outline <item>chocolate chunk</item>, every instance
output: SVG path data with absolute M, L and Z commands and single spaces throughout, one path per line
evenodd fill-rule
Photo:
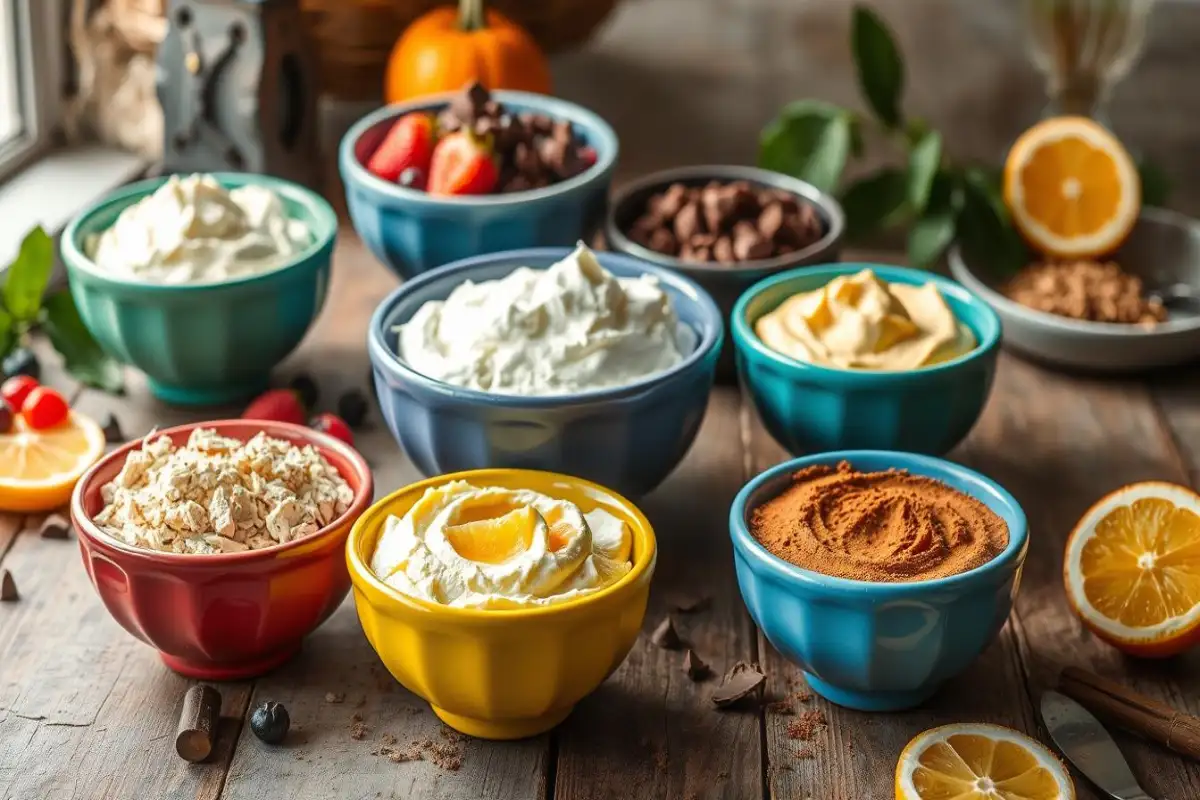
M 463 125 L 463 123 L 452 109 L 448 108 L 438 114 L 437 119 L 437 127 L 441 133 L 452 133 L 458 131 Z
M 106 443 L 111 444 L 125 443 L 126 439 L 117 419 L 113 413 L 109 412 L 106 417 L 103 427 Z
M 726 264 L 731 264 L 736 262 L 736 258 L 731 239 L 727 236 L 721 236 L 715 243 L 712 249 L 713 259 L 719 263 Z
M 765 676 L 758 666 L 744 662 L 737 662 L 724 677 L 721 685 L 711 695 L 712 702 L 718 708 L 728 708 L 753 695 L 758 697 L 765 682 Z
M 758 217 L 757 226 L 759 233 L 768 240 L 773 240 L 784 225 L 784 213 L 782 205 L 776 201 L 767 205 Z
M 14 578 L 8 569 L 4 569 L 0 571 L 0 602 L 10 602 L 17 601 L 19 597 Z
M 690 242 L 695 234 L 703 232 L 700 207 L 698 203 L 690 202 L 683 206 L 675 217 L 673 225 L 674 232 L 678 240 L 682 242 Z
M 671 606 L 674 611 L 685 614 L 696 613 L 708 610 L 711 606 L 712 600 L 711 596 L 702 594 L 700 595 L 682 595 L 674 597 L 671 602 Z
M 681 646 L 682 641 L 674 627 L 672 618 L 668 615 L 657 627 L 651 635 L 651 641 L 657 646 L 664 649 L 677 649 Z
M 493 133 L 494 148 L 501 153 L 507 153 L 512 150 L 519 141 L 529 139 L 524 128 L 517 117 L 508 113 L 503 113 L 495 120 L 495 129 Z
M 644 245 L 660 253 L 673 256 L 678 252 L 679 248 L 678 243 L 672 231 L 664 227 L 660 227 L 650 232 Z
M 648 210 L 665 222 L 672 221 L 688 200 L 688 192 L 686 187 L 678 183 L 670 186 L 666 192 L 654 196 L 648 205 Z
M 69 534 L 70 525 L 68 520 L 63 516 L 59 514 L 50 514 L 44 519 L 39 528 L 39 534 L 41 538 L 50 539 L 67 539 Z
M 519 116 L 522 122 L 529 131 L 534 134 L 547 135 L 550 133 L 553 127 L 553 120 L 548 116 L 541 114 L 524 113 Z
M 542 164 L 538 154 L 531 143 L 524 141 L 516 143 L 513 154 L 513 163 L 518 173 L 530 179 L 541 170 Z
M 217 731 L 221 699 L 219 692 L 210 685 L 195 685 L 186 692 L 176 735 L 176 750 L 180 757 L 192 763 L 203 762 L 211 755 Z
M 499 103 L 495 100 L 489 99 L 482 106 L 479 113 L 481 117 L 497 118 L 502 113 L 502 109 Z
M 684 666 L 685 672 L 690 679 L 697 682 L 705 680 L 711 673 L 711 668 L 696 654 L 694 650 L 689 649 L 686 653 L 684 661 Z
M 719 232 L 727 229 L 733 224 L 733 214 L 736 204 L 735 194 L 725 191 L 724 187 L 713 188 L 705 188 L 701 195 L 701 203 L 707 228 L 710 232 Z
M 469 125 L 473 124 L 479 117 L 484 115 L 484 107 L 491 99 L 488 91 L 480 82 L 474 81 L 453 97 L 450 102 L 449 109 L 462 124 Z
M 733 244 L 735 255 L 739 261 L 749 261 L 762 259 L 768 257 L 772 251 L 772 243 L 761 235 L 755 226 L 748 222 L 742 221 L 735 225 L 733 236 Z

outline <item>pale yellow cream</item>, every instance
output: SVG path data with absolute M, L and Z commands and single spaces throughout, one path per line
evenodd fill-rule
M 978 344 L 970 328 L 957 320 L 937 287 L 931 282 L 920 286 L 886 283 L 867 268 L 855 274 L 838 277 L 819 289 L 794 295 L 756 322 L 755 331 L 766 346 L 790 358 L 823 366 L 851 369 L 886 370 L 910 370 L 950 360 L 973 350 Z

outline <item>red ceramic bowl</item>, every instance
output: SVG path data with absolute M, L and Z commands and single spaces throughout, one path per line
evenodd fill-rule
M 104 507 L 99 490 L 120 471 L 129 452 L 141 443 L 131 442 L 104 457 L 82 476 L 73 493 L 70 510 L 86 569 L 109 612 L 130 633 L 155 647 L 168 667 L 188 677 L 209 680 L 235 680 L 261 674 L 283 663 L 299 649 L 302 639 L 324 621 L 342 601 L 351 587 L 343 550 L 350 528 L 371 502 L 374 482 L 367 464 L 357 452 L 337 439 L 298 425 L 254 420 L 228 420 L 188 424 L 159 432 L 182 445 L 195 427 L 206 427 L 233 438 L 247 440 L 260 432 L 298 444 L 315 446 L 356 492 L 350 508 L 339 519 L 311 536 L 261 550 L 225 554 L 195 555 L 158 552 L 129 545 L 101 531 L 91 520 Z

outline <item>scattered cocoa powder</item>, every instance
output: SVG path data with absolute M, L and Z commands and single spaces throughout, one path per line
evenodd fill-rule
M 811 747 L 803 746 L 798 749 L 793 753 L 793 757 L 799 759 L 811 759 L 815 757 L 815 752 Z
M 835 467 L 821 464 L 795 472 L 790 487 L 755 510 L 750 523 L 754 537 L 775 556 L 803 568 L 836 577 L 875 582 L 899 582 L 940 578 L 969 571 L 995 558 L 1009 542 L 1006 522 L 980 501 L 933 479 L 896 470 L 862 473 L 844 461 Z
M 1116 262 L 1108 261 L 1079 260 L 1060 262 L 1049 261 L 1029 264 L 1003 286 L 1002 292 L 1012 300 L 1032 309 L 1078 320 L 1141 325 L 1151 327 L 1167 319 L 1167 312 L 1160 302 L 1146 299 L 1141 279 L 1123 270 Z
M 766 708 L 769 713 L 780 715 L 790 715 L 795 714 L 795 710 L 788 699 L 782 699 L 768 704 Z
M 827 720 L 824 712 L 820 708 L 799 713 L 796 719 L 790 722 L 787 727 L 787 733 L 790 739 L 805 741 L 811 741 L 817 733 L 827 727 Z

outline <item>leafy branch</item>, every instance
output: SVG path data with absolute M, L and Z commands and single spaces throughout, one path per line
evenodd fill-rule
M 65 289 L 47 295 L 46 291 L 54 263 L 53 241 L 39 225 L 26 235 L 15 259 L 8 267 L 0 293 L 0 360 L 26 344 L 31 334 L 40 328 L 63 358 L 66 370 L 83 383 L 111 392 L 123 391 L 123 377 L 120 365 L 104 353 L 83 324 L 69 291 Z

